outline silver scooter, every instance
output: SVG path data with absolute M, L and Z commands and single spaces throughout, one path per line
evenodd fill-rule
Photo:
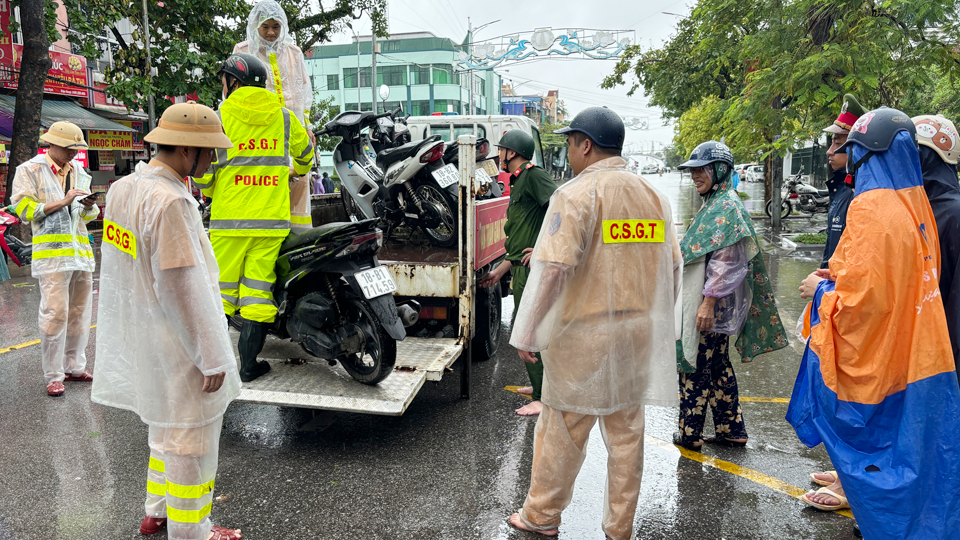
M 398 110 L 375 115 L 371 112 L 347 111 L 340 114 L 324 126 L 317 136 L 338 136 L 343 138 L 334 151 L 335 166 L 343 187 L 342 195 L 347 213 L 352 219 L 380 218 L 387 225 L 388 235 L 391 229 L 404 223 L 421 228 L 432 243 L 440 247 L 452 247 L 457 241 L 457 209 L 459 174 L 457 168 L 443 163 L 444 142 L 436 136 L 375 152 L 372 141 L 380 138 L 380 130 L 388 128 L 387 122 L 402 111 Z

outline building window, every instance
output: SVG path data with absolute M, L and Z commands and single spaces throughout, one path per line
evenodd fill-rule
M 366 102 L 361 104 L 353 103 L 347 105 L 345 110 L 350 111 L 372 111 L 372 103 Z
M 419 66 L 415 65 L 410 67 L 410 84 L 414 85 L 423 84 L 430 84 L 430 80 L 429 67 L 425 66 Z
M 344 68 L 344 88 L 357 88 L 357 68 Z M 360 68 L 359 81 L 360 87 L 368 87 L 372 86 L 372 76 L 370 67 Z
M 406 85 L 407 77 L 406 66 L 383 66 L 378 68 L 377 75 L 378 85 L 399 86 Z
M 326 90 L 339 90 L 339 80 L 337 75 L 327 75 L 326 78 L 327 83 L 326 86 Z
M 434 100 L 434 110 L 431 112 L 438 112 L 442 113 L 451 112 L 458 112 L 460 107 L 460 102 L 457 100 Z
M 454 73 L 451 65 L 443 64 L 433 64 L 433 84 L 459 84 L 459 77 Z
M 421 100 L 419 101 L 413 101 L 411 104 L 411 111 L 409 111 L 412 116 L 428 116 L 432 112 L 429 107 L 430 103 L 428 100 Z
M 401 50 L 401 45 L 400 41 L 385 41 L 381 43 L 381 52 L 397 52 Z

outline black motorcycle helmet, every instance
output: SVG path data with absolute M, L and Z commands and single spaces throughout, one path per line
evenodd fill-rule
M 700 144 L 692 151 L 688 160 L 677 167 L 678 170 L 683 170 L 702 167 L 713 163 L 715 173 L 714 180 L 714 190 L 718 187 L 720 183 L 726 180 L 731 174 L 732 169 L 734 165 L 734 158 L 731 150 L 723 143 L 711 140 Z
M 915 145 L 919 143 L 916 128 L 909 115 L 899 110 L 886 107 L 880 107 L 862 115 L 852 127 L 845 144 L 836 151 L 849 153 L 848 148 L 854 144 L 859 145 L 867 150 L 863 157 L 854 163 L 848 162 L 848 183 L 853 184 L 858 169 L 874 154 L 888 150 L 899 132 L 904 131 L 909 133 Z
M 619 115 L 606 107 L 590 107 L 577 114 L 569 125 L 553 132 L 555 134 L 567 134 L 573 132 L 581 132 L 585 134 L 599 147 L 615 149 L 621 152 L 625 137 L 625 128 L 622 120 Z
M 265 88 L 268 75 L 268 71 L 266 66 L 263 62 L 253 55 L 245 53 L 236 53 L 230 55 L 223 63 L 217 75 L 226 75 L 228 92 L 227 97 L 234 91 L 234 82 L 238 82 L 243 86 L 249 86 Z

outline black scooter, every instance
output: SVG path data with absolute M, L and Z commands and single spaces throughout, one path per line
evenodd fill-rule
M 505 190 L 505 185 L 497 180 L 496 176 L 491 177 L 488 173 L 485 179 L 481 180 L 479 190 L 475 197 L 482 200 L 502 197 Z M 456 141 L 446 144 L 443 158 L 444 164 L 451 164 L 455 166 L 459 169 L 459 143 Z M 476 157 L 477 169 L 483 168 L 481 164 L 488 159 L 487 157 L 490 147 L 488 139 L 484 138 L 478 138 L 476 145 Z
M 356 381 L 372 385 L 384 380 L 393 370 L 397 353 L 397 343 L 406 337 L 405 326 L 416 324 L 420 306 L 412 301 L 397 307 L 392 295 L 397 286 L 387 269 L 379 264 L 376 255 L 382 244 L 382 232 L 376 228 L 375 218 L 362 221 L 324 224 L 300 235 L 290 235 L 282 244 L 276 266 L 277 279 L 273 296 L 278 306 L 278 317 L 268 332 L 297 343 L 309 354 L 333 362 L 338 361 Z

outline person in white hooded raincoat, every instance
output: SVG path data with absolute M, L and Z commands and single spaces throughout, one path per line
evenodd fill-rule
M 223 413 L 240 390 L 237 362 L 229 338 L 218 285 L 219 271 L 211 244 L 203 228 L 198 208 L 184 182 L 184 177 L 201 177 L 212 162 L 214 149 L 233 147 L 213 109 L 191 102 L 170 106 L 144 141 L 159 145 L 156 157 L 110 187 L 104 220 L 95 377 L 92 393 L 93 402 L 136 412 L 149 427 L 146 514 L 140 529 L 142 534 L 154 534 L 166 525 L 171 540 L 235 540 L 241 538 L 241 531 L 212 526 L 210 518 Z
M 302 125 L 306 127 L 310 124 L 310 111 L 313 101 L 313 91 L 310 74 L 306 66 L 303 51 L 293 42 L 286 14 L 275 0 L 260 0 L 251 10 L 247 21 L 246 40 L 235 45 L 232 53 L 246 53 L 254 55 L 268 67 L 270 74 L 267 80 L 266 89 L 277 94 L 281 105 L 295 114 Z M 304 177 L 299 177 L 291 173 L 290 180 L 291 202 L 291 231 L 298 234 L 310 230 L 312 225 L 310 198 L 310 182 Z M 312 145 L 317 145 L 311 129 L 307 128 Z
M 509 518 L 512 526 L 549 535 L 557 534 L 562 512 L 570 502 L 591 429 L 599 421 L 609 457 L 602 530 L 610 540 L 627 540 L 631 538 L 642 475 L 645 405 L 677 406 L 674 308 L 682 280 L 682 260 L 668 198 L 630 171 L 620 153 L 625 135 L 621 117 L 607 108 L 591 107 L 578 114 L 569 126 L 554 133 L 567 134 L 569 159 L 576 176 L 553 194 L 531 260 L 531 270 L 510 341 L 525 362 L 536 361 L 533 352 L 541 351 L 544 365 L 542 396 L 543 407 L 535 432 L 533 463 L 530 488 L 522 509 Z
M 33 247 L 31 270 L 32 276 L 38 279 L 41 296 L 39 309 L 40 351 L 47 395 L 60 396 L 66 391 L 62 381 L 91 382 L 92 376 L 85 370 L 86 362 L 85 349 L 88 343 L 91 319 L 93 274 L 96 264 L 85 223 L 96 218 L 100 212 L 90 195 L 91 177 L 76 158 L 78 151 L 88 149 L 81 128 L 69 122 L 56 122 L 40 138 L 51 145 L 46 154 L 40 154 L 18 166 L 14 179 L 11 199 L 15 211 L 23 222 L 31 222 Z

